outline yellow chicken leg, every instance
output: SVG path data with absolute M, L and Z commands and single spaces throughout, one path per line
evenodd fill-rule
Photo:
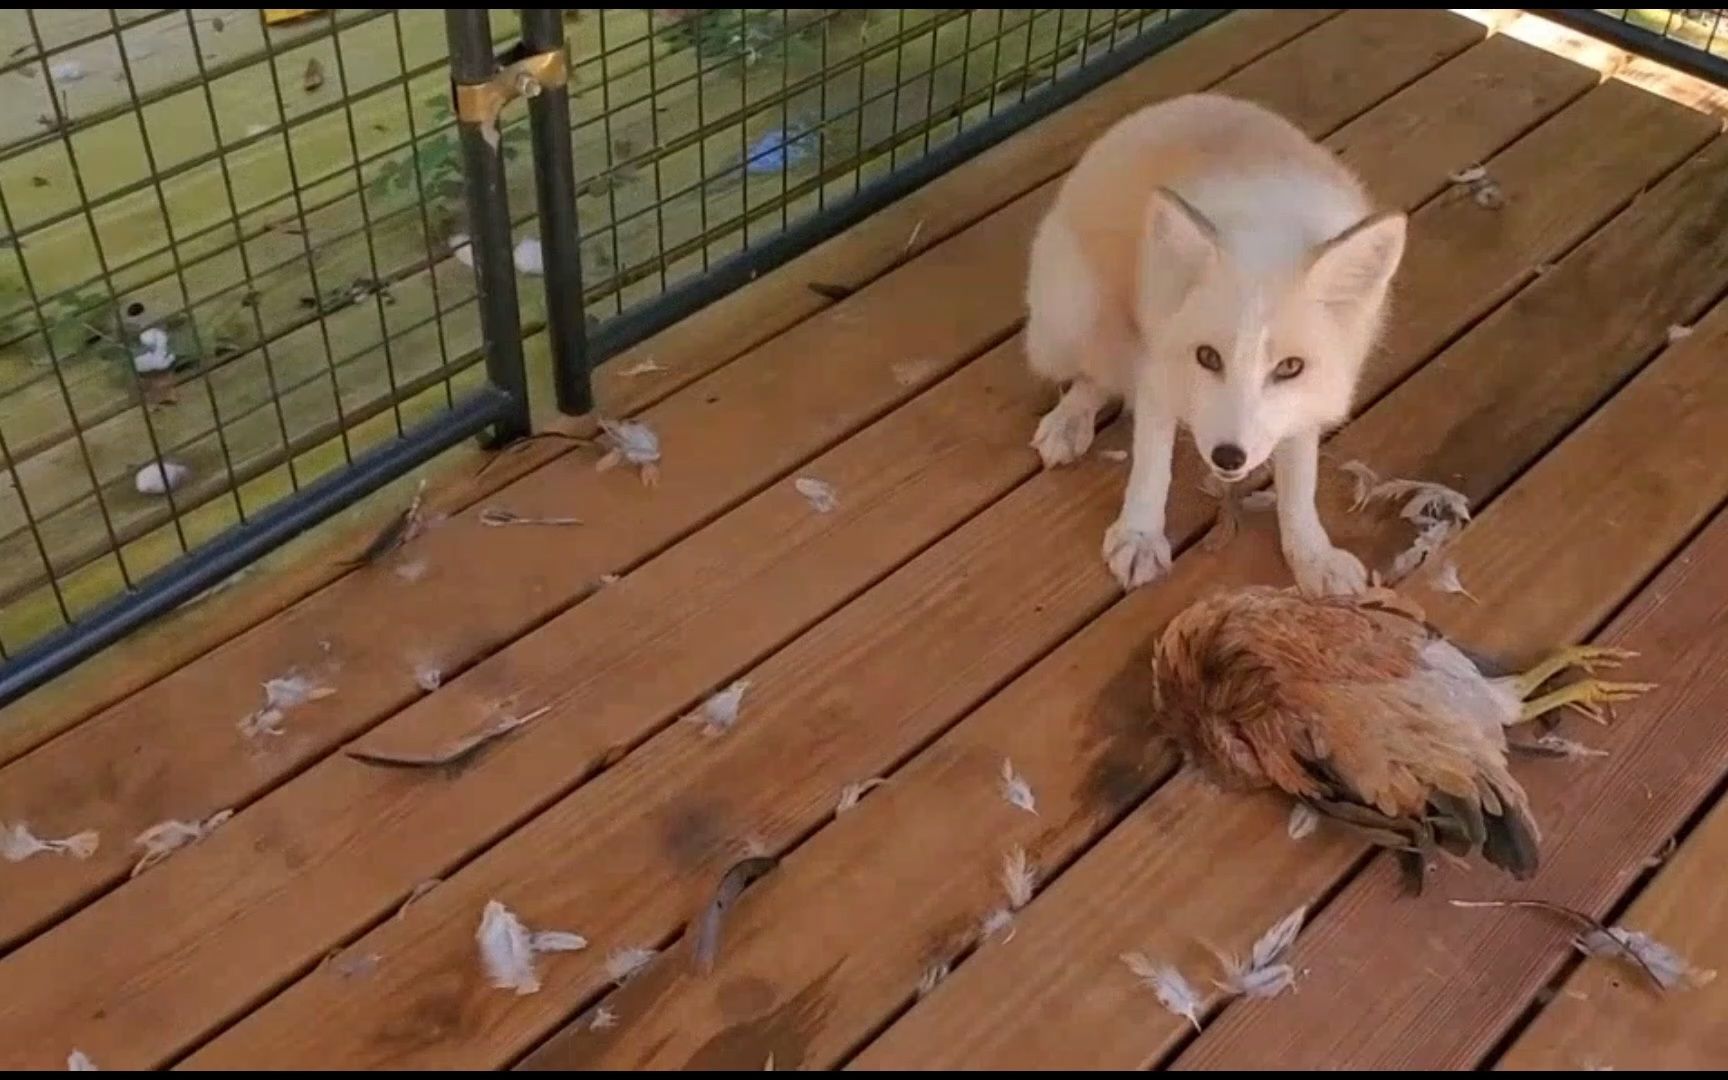
M 1550 678 L 1568 668 L 1577 667 L 1592 675 L 1601 668 L 1618 666 L 1623 660 L 1634 658 L 1637 652 L 1606 646 L 1574 646 L 1560 649 L 1523 673 L 1512 677 L 1512 684 L 1521 699 L 1526 698 Z
M 1523 704 L 1518 722 L 1527 722 L 1559 708 L 1569 705 L 1598 723 L 1607 724 L 1608 718 L 1602 707 L 1618 701 L 1628 700 L 1656 687 L 1651 683 L 1610 682 L 1591 678 L 1578 681 Z

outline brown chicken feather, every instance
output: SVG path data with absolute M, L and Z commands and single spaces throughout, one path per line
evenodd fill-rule
M 1491 677 L 1426 621 L 1420 609 L 1391 590 L 1375 589 L 1354 597 L 1308 597 L 1293 589 L 1250 587 L 1212 593 L 1182 612 L 1165 629 L 1154 656 L 1156 721 L 1196 768 L 1225 790 L 1243 791 L 1277 788 L 1378 844 L 1399 850 L 1413 888 L 1419 892 L 1429 856 L 1438 850 L 1463 858 L 1477 854 L 1521 880 L 1533 875 L 1539 864 L 1539 832 L 1524 791 L 1508 770 L 1506 727 L 1529 718 L 1521 676 Z M 1567 691 L 1563 703 L 1598 699 Z

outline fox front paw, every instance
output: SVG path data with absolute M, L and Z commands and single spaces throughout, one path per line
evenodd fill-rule
M 1299 589 L 1307 595 L 1314 596 L 1359 594 L 1366 590 L 1368 583 L 1368 574 L 1362 562 L 1349 552 L 1327 543 L 1308 546 L 1294 546 L 1285 550 L 1286 558 Z
M 1103 554 L 1110 571 L 1124 590 L 1132 590 L 1155 580 L 1168 570 L 1171 563 L 1171 553 L 1168 541 L 1162 529 L 1139 530 L 1128 527 L 1119 519 L 1106 532 L 1103 545 Z
M 1095 433 L 1095 418 L 1092 414 L 1070 407 L 1065 400 L 1044 416 L 1036 428 L 1031 444 L 1036 449 L 1045 468 L 1054 468 L 1079 460 L 1091 446 Z

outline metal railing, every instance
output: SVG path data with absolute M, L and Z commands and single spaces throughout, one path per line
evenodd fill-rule
M 1728 9 L 1532 9 L 1534 12 L 1566 26 L 1713 83 L 1728 86 Z
M 0 705 L 221 583 L 279 544 L 471 436 L 499 446 L 531 432 L 531 392 L 576 415 L 593 407 L 590 372 L 604 360 L 812 246 L 1225 12 L 1142 9 L 336 9 L 276 25 L 262 11 L 238 9 L 16 9 L 0 19 L 0 301 Z M 529 385 L 522 341 L 545 330 L 553 350 L 551 386 Z

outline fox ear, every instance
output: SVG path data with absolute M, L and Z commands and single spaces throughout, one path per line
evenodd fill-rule
M 1141 248 L 1141 275 L 1144 289 L 1169 289 L 1178 297 L 1185 293 L 1199 275 L 1209 268 L 1220 255 L 1216 228 L 1203 214 L 1175 192 L 1163 187 L 1153 189 L 1146 208 Z
M 1313 299 L 1330 307 L 1349 309 L 1367 305 L 1378 300 L 1387 287 L 1401 262 L 1406 236 L 1406 215 L 1399 212 L 1385 212 L 1369 217 L 1325 243 L 1317 251 L 1307 272 L 1307 284 Z

